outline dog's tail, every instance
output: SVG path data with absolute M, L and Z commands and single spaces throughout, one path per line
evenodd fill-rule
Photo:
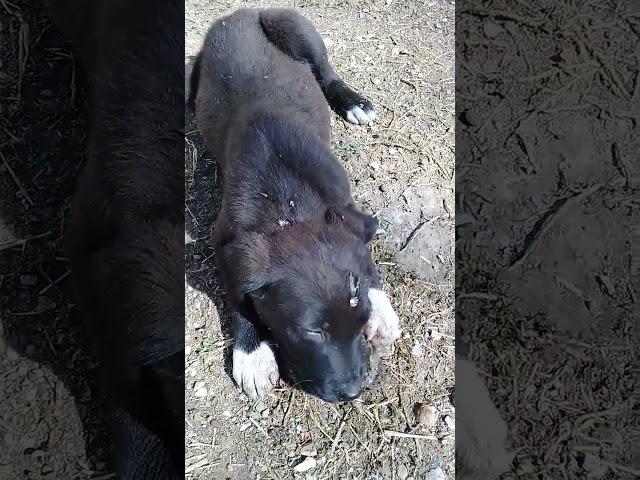
M 187 107 L 193 111 L 195 108 L 195 103 L 197 96 L 201 71 L 201 67 L 202 51 L 196 57 L 191 59 L 190 64 L 190 72 L 188 76 L 189 80 L 187 98 Z

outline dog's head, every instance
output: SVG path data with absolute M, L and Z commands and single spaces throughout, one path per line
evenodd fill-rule
M 282 374 L 290 382 L 309 393 L 329 402 L 352 400 L 360 394 L 368 365 L 368 347 L 362 330 L 372 313 L 368 297 L 369 287 L 377 278 L 368 245 L 377 227 L 377 220 L 352 208 L 330 208 L 314 221 L 298 223 L 268 234 L 258 233 L 245 234 L 230 245 L 242 302 L 259 324 L 258 326 L 274 344 Z

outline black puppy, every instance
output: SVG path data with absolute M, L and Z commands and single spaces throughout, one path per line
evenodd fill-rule
M 89 86 L 89 140 L 86 163 L 78 180 L 65 241 L 72 263 L 72 279 L 85 322 L 94 340 L 103 383 L 112 409 L 119 478 L 182 478 L 184 465 L 184 251 L 184 166 L 182 159 L 184 140 L 183 25 L 184 3 L 171 0 L 152 1 L 104 0 L 93 2 L 78 0 L 50 0 L 50 9 L 55 22 L 69 39 L 86 75 Z
M 308 20 L 292 9 L 242 9 L 214 23 L 194 64 L 189 101 L 195 105 L 198 126 L 224 173 L 223 202 L 213 235 L 220 272 L 227 287 L 234 327 L 233 377 L 243 390 L 253 398 L 261 396 L 279 379 L 280 371 L 289 382 L 329 402 L 355 399 L 360 393 L 367 367 L 369 341 L 388 346 L 399 336 L 399 322 L 381 286 L 368 246 L 377 228 L 376 219 L 359 211 L 353 203 L 347 175 L 330 150 L 330 107 L 345 119 L 355 124 L 370 124 L 376 117 L 371 103 L 348 87 L 330 65 L 323 40 Z

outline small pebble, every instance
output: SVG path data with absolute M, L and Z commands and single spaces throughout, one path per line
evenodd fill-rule
M 437 409 L 433 405 L 422 403 L 415 403 L 413 410 L 415 422 L 422 425 L 427 428 L 431 428 L 436 422 L 439 416 Z
M 608 276 L 603 274 L 596 276 L 596 281 L 600 284 L 601 288 L 609 295 L 614 297 L 616 290 L 612 282 Z
M 378 471 L 379 476 L 383 478 L 391 478 L 392 476 L 391 467 L 389 463 L 388 462 L 384 462 L 381 467 Z
M 428 471 L 425 475 L 424 480 L 447 480 L 443 471 L 439 466 Z
M 430 338 L 434 340 L 434 341 L 438 341 L 442 339 L 442 335 L 436 330 L 435 329 L 431 329 L 430 332 Z
M 306 457 L 313 457 L 317 456 L 317 451 L 314 446 L 309 444 L 302 447 L 300 451 L 300 455 Z
M 487 37 L 491 39 L 496 37 L 500 35 L 504 30 L 502 26 L 494 22 L 489 20 L 484 22 L 483 28 L 484 32 Z
M 312 457 L 308 456 L 310 457 L 305 457 L 305 459 L 294 467 L 294 472 L 296 472 L 301 473 L 306 472 L 316 467 L 317 463 L 316 459 Z
M 38 277 L 35 275 L 20 275 L 20 281 L 21 285 L 26 286 L 33 286 L 37 285 L 38 281 Z
M 6 356 L 7 360 L 11 361 L 11 362 L 16 360 L 18 359 L 18 355 L 16 351 L 10 348 L 7 348 L 6 352 Z
M 260 413 L 254 410 L 249 412 L 249 418 L 256 420 L 260 420 L 262 417 Z
M 401 464 L 398 468 L 397 473 L 398 478 L 401 480 L 406 480 L 409 475 L 408 469 L 405 465 Z
M 454 431 L 455 429 L 455 421 L 452 416 L 446 415 L 443 420 L 449 429 Z
M 39 312 L 43 312 L 52 310 L 56 308 L 56 303 L 49 298 L 45 296 L 39 296 L 37 300 L 36 311 Z
M 520 462 L 519 466 L 517 470 L 518 474 L 523 475 L 529 475 L 534 473 L 535 472 L 535 468 L 531 461 L 527 460 L 523 462 Z
M 204 387 L 200 388 L 198 388 L 194 393 L 196 397 L 201 398 L 207 396 L 207 389 Z
M 412 357 L 420 358 L 424 356 L 424 348 L 420 343 L 416 343 L 413 347 L 411 353 Z

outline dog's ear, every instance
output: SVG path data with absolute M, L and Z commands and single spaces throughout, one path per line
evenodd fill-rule
M 376 233 L 378 229 L 379 225 L 377 218 L 370 215 L 358 212 L 362 219 L 363 225 L 363 232 L 366 244 L 367 243 L 371 242 Z
M 362 238 L 365 243 L 371 242 L 379 225 L 378 220 L 372 216 L 361 212 L 352 204 L 342 208 L 336 207 L 328 207 L 325 213 L 325 221 L 329 224 L 335 224 L 342 223 L 346 226 L 353 232 Z
M 253 232 L 244 232 L 238 236 L 224 247 L 224 255 L 228 273 L 232 277 L 234 294 L 241 298 L 249 294 L 260 295 L 261 291 L 265 289 L 271 281 L 270 274 L 270 251 L 268 241 L 264 235 Z

